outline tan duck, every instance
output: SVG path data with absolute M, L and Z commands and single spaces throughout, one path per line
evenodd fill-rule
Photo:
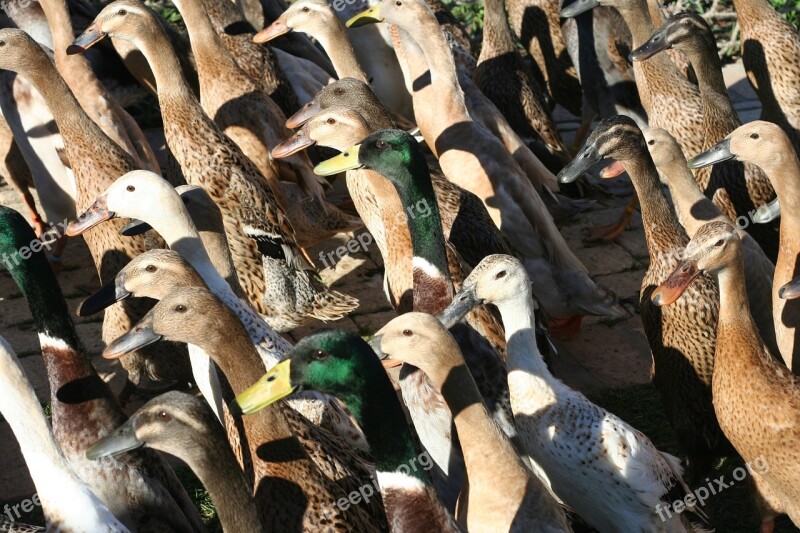
M 570 530 L 564 511 L 546 487 L 525 465 L 510 442 L 492 420 L 455 340 L 434 316 L 422 313 L 408 313 L 392 320 L 378 332 L 383 353 L 393 360 L 398 360 L 418 368 L 428 376 L 434 387 L 441 392 L 454 415 L 453 421 L 459 436 L 467 471 L 468 489 L 458 502 L 463 514 L 458 520 L 470 531 L 527 531 L 531 530 L 561 532 Z
M 149 401 L 135 412 L 127 421 L 87 450 L 87 458 L 94 460 L 117 456 L 142 447 L 158 450 L 179 458 L 191 468 L 209 492 L 224 532 L 245 532 L 259 533 L 264 531 L 252 494 L 245 477 L 226 442 L 225 435 L 218 421 L 202 400 L 181 392 L 169 392 Z M 185 446 L 188 441 L 193 446 Z
M 270 149 L 291 133 L 284 125 L 286 118 L 281 110 L 260 85 L 240 69 L 219 38 L 202 6 L 196 2 L 176 1 L 175 5 L 181 12 L 191 40 L 200 83 L 200 102 L 207 116 L 212 117 L 217 125 L 255 165 L 268 182 L 277 202 L 286 213 L 295 231 L 299 246 L 308 247 L 341 232 L 352 231 L 362 226 L 359 220 L 343 213 L 334 206 L 326 203 L 320 180 L 313 172 L 311 163 L 305 153 L 277 161 L 270 156 Z
M 489 0 L 485 2 L 484 13 L 483 42 L 473 78 L 477 86 L 500 110 L 520 137 L 535 140 L 539 148 L 535 153 L 552 170 L 556 172 L 572 159 L 550 113 L 544 92 L 517 50 L 517 43 L 511 31 L 503 0 Z
M 118 0 L 101 11 L 94 23 L 76 40 L 75 49 L 84 49 L 109 35 L 133 40 L 146 56 L 158 82 L 160 107 L 164 119 L 167 142 L 189 184 L 203 185 L 222 210 L 227 234 L 240 282 L 252 304 L 277 329 L 285 331 L 294 328 L 312 318 L 327 320 L 339 318 L 357 307 L 357 300 L 324 287 L 315 278 L 316 273 L 304 269 L 307 264 L 295 240 L 294 231 L 263 176 L 254 165 L 241 151 L 205 114 L 183 78 L 175 74 L 179 71 L 176 57 L 155 15 L 137 0 Z M 283 286 L 287 280 L 295 285 L 298 291 L 311 297 L 303 299 L 305 306 L 299 307 L 277 285 Z
M 789 22 L 766 0 L 735 0 L 733 4 L 739 25 L 742 59 L 748 78 L 762 104 L 762 119 L 780 125 L 791 139 L 795 150 L 800 149 L 800 95 L 797 72 L 800 55 L 800 37 L 796 28 Z
M 675 306 L 659 309 L 650 300 L 651 293 L 675 268 L 688 238 L 664 196 L 655 165 L 649 155 L 641 132 L 631 118 L 616 117 L 603 120 L 589 137 L 572 164 L 562 171 L 560 179 L 573 179 L 604 158 L 617 160 L 628 173 L 641 203 L 642 216 L 650 263 L 641 284 L 640 299 L 642 320 L 653 358 L 651 377 L 663 400 L 666 412 L 683 452 L 688 456 L 689 480 L 707 475 L 715 458 L 727 452 L 727 442 L 718 425 L 711 402 L 711 384 L 714 361 L 714 342 L 718 311 L 718 290 L 709 276 L 698 277 L 687 290 L 690 295 Z
M 112 428 L 124 422 L 126 417 L 113 392 L 99 376 L 89 359 L 79 338 L 57 280 L 41 248 L 25 260 L 9 264 L 10 273 L 27 301 L 38 337 L 49 386 L 53 433 L 62 453 L 75 473 L 123 524 L 132 530 L 152 528 L 189 532 L 203 530 L 197 511 L 169 465 L 160 456 L 148 451 L 136 452 L 102 463 L 87 461 L 84 451 Z M 34 235 L 22 216 L 10 208 L 0 207 L 0 256 L 13 257 L 24 247 L 33 247 Z M 33 411 L 25 411 L 26 416 L 34 415 Z M 171 351 L 174 358 L 181 352 Z
M 532 278 L 542 283 L 535 292 L 551 316 L 565 317 L 581 314 L 604 314 L 618 316 L 625 312 L 614 302 L 614 296 L 590 279 L 585 268 L 570 250 L 555 226 L 535 188 L 501 143 L 469 118 L 448 44 L 430 10 L 417 0 L 403 1 L 400 6 L 386 0 L 350 21 L 350 25 L 381 21 L 396 24 L 403 35 L 403 46 L 423 57 L 426 61 L 407 61 L 408 57 L 400 57 L 406 68 L 431 71 L 431 84 L 413 93 L 419 129 L 437 156 L 447 178 L 481 198 L 493 220 L 509 241 L 525 258 Z M 409 69 L 410 79 L 416 79 L 417 74 Z
M 777 193 L 782 209 L 780 232 L 780 246 L 773 279 L 772 308 L 777 342 L 781 356 L 788 367 L 797 373 L 799 353 L 795 341 L 800 309 L 800 301 L 779 298 L 779 289 L 798 275 L 797 257 L 800 252 L 800 235 L 798 231 L 798 221 L 795 217 L 800 199 L 796 189 L 800 173 L 800 162 L 790 140 L 780 127 L 768 122 L 756 121 L 739 127 L 725 139 L 706 152 L 697 156 L 689 161 L 690 169 L 734 158 L 755 164 L 765 171 Z
M 290 395 L 299 387 L 335 394 L 352 410 L 367 436 L 376 465 L 375 484 L 384 502 L 390 531 L 422 531 L 455 532 L 460 530 L 437 497 L 431 484 L 429 472 L 434 465 L 428 452 L 419 453 L 393 386 L 375 354 L 362 338 L 351 332 L 330 329 L 312 333 L 299 342 L 297 346 L 287 353 L 287 358 L 271 370 L 248 390 L 236 397 L 236 405 L 245 413 L 255 413 Z M 371 483 L 360 488 L 365 499 L 375 494 Z
M 129 529 L 114 517 L 106 506 L 75 475 L 58 447 L 33 389 L 10 345 L 0 336 L 0 411 L 12 429 L 28 466 L 37 491 L 37 499 L 41 504 L 48 530 L 91 531 L 107 531 L 111 533 L 129 533 Z M 0 527 L 7 531 L 16 532 L 25 531 L 25 526 L 15 523 L 0 522 Z M 69 494 L 69 502 L 65 502 L 65 494 Z M 45 531 L 35 528 L 26 531 Z
M 648 150 L 661 176 L 667 183 L 679 220 L 691 239 L 703 224 L 713 221 L 731 222 L 710 199 L 704 196 L 694 179 L 679 144 L 669 133 L 662 129 L 648 128 L 643 131 Z M 775 336 L 775 331 L 772 313 L 772 283 L 775 267 L 755 240 L 741 228 L 737 227 L 738 234 L 742 240 L 747 284 L 748 299 L 753 303 L 752 312 L 761 336 L 770 348 L 772 353 L 779 354 Z
M 77 187 L 77 206 L 81 209 L 87 208 L 94 198 L 118 176 L 136 168 L 132 157 L 110 140 L 82 109 L 48 57 L 38 44 L 22 31 L 14 29 L 2 29 L 0 39 L 5 44 L 0 49 L 0 68 L 16 71 L 30 81 L 48 103 L 65 143 L 65 152 L 75 176 Z M 101 282 L 107 282 L 132 258 L 146 250 L 148 246 L 144 238 L 127 239 L 118 234 L 123 224 L 120 220 L 97 231 L 86 240 Z M 123 399 L 131 393 L 144 374 L 156 379 L 188 379 L 188 365 L 172 353 L 167 357 L 160 357 L 163 353 L 172 351 L 164 347 L 157 349 L 147 348 L 121 360 L 122 365 L 129 373 L 127 385 L 122 395 Z M 114 305 L 105 315 L 103 326 L 103 340 L 109 342 L 131 327 L 147 310 L 147 304 L 139 302 Z M 160 243 L 156 238 L 150 245 Z
M 157 160 L 147 140 L 136 122 L 110 95 L 94 74 L 87 58 L 82 56 L 68 55 L 67 50 L 75 38 L 66 0 L 43 0 L 39 2 L 45 14 L 51 30 L 56 67 L 84 110 L 109 138 L 132 157 L 137 168 L 156 172 L 160 172 Z
M 592 527 L 600 531 L 618 531 L 621 523 L 629 531 L 685 531 L 692 528 L 688 514 L 703 523 L 703 514 L 697 506 L 690 507 L 685 514 L 664 514 L 660 509 L 689 494 L 678 459 L 657 449 L 646 436 L 615 415 L 598 406 L 554 376 L 547 367 L 537 343 L 536 332 L 536 305 L 531 297 L 530 282 L 520 262 L 511 256 L 495 255 L 486 258 L 473 271 L 440 319 L 449 321 L 482 302 L 497 306 L 502 316 L 508 341 L 509 377 L 512 407 L 523 447 L 542 469 L 555 494 Z
M 698 81 L 703 106 L 704 136 L 703 150 L 710 148 L 717 140 L 726 136 L 741 124 L 728 96 L 715 41 L 711 28 L 700 15 L 686 12 L 677 14 L 666 21 L 647 42 L 630 55 L 635 60 L 646 59 L 662 50 L 670 48 L 682 51 L 688 58 L 694 68 Z M 716 164 L 712 169 L 708 181 L 699 183 L 702 191 L 733 221 L 742 216 L 746 224 L 745 228 L 755 239 L 773 261 L 777 258 L 778 243 L 777 222 L 769 224 L 754 224 L 748 219 L 754 209 L 773 200 L 775 193 L 767 177 L 760 168 L 752 164 L 729 161 Z
M 314 529 L 324 522 L 329 529 L 344 531 L 378 531 L 381 523 L 381 504 L 374 500 L 368 505 L 354 505 L 331 512 L 331 504 L 363 484 L 364 480 L 351 473 L 337 482 L 324 474 L 308 454 L 307 445 L 320 445 L 297 437 L 289 420 L 294 412 L 288 405 L 280 403 L 242 420 L 247 443 L 244 462 L 253 464 L 252 488 L 265 529 Z M 262 377 L 266 370 L 244 327 L 232 311 L 207 289 L 196 287 L 180 289 L 162 300 L 128 333 L 104 349 L 104 357 L 116 357 L 137 346 L 163 339 L 195 344 L 209 354 L 224 373 L 235 394 L 240 394 Z
M 753 321 L 745 288 L 742 245 L 734 227 L 726 222 L 711 222 L 700 229 L 688 245 L 676 270 L 653 295 L 654 302 L 669 307 L 673 301 L 679 302 L 684 289 L 693 278 L 704 273 L 714 274 L 718 281 L 720 295 L 719 326 L 717 331 L 713 385 L 713 403 L 721 427 L 732 444 L 749 466 L 748 470 L 759 488 L 764 487 L 774 510 L 788 514 L 796 526 L 800 525 L 800 457 L 796 445 L 800 428 L 800 379 L 775 360 L 761 339 Z M 762 517 L 761 532 L 769 532 L 774 527 L 774 515 Z

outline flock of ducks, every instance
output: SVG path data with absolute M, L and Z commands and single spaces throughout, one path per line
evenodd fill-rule
M 479 52 L 444 4 L 436 0 L 384 0 L 365 9 L 356 2 L 172 0 L 185 25 L 188 40 L 140 1 L 39 0 L 4 14 L 0 31 L 0 172 L 18 191 L 27 216 L 0 205 L 0 257 L 30 307 L 51 391 L 49 423 L 11 347 L 0 337 L 0 413 L 13 429 L 37 490 L 48 532 L 204 531 L 199 512 L 162 453 L 173 455 L 190 467 L 208 491 L 224 531 L 706 531 L 715 523 L 693 490 L 725 456 L 768 465 L 748 473 L 762 533 L 770 533 L 780 513 L 800 527 L 800 380 L 800 347 L 794 348 L 800 307 L 800 161 L 800 36 L 765 0 L 735 0 L 746 72 L 762 103 L 764 120 L 741 125 L 727 94 L 713 33 L 703 17 L 687 12 L 664 19 L 656 0 L 551 0 L 485 0 L 483 41 Z M 650 260 L 641 285 L 639 311 L 652 354 L 652 375 L 684 461 L 657 449 L 646 435 L 557 379 L 547 365 L 555 351 L 548 337 L 578 335 L 582 315 L 628 316 L 612 292 L 593 281 L 555 225 L 585 208 L 598 189 L 584 175 L 603 159 L 610 163 L 601 178 L 627 174 L 637 194 L 617 223 L 591 230 L 595 239 L 619 236 L 638 201 Z M 368 340 L 339 328 L 315 331 L 293 346 L 282 335 L 314 319 L 333 322 L 358 308 L 357 299 L 325 286 L 307 249 L 337 234 L 364 227 L 384 259 L 384 294 L 398 315 Z M 101 379 L 81 343 L 57 279 L 68 238 L 80 235 L 88 246 L 103 288 L 82 301 L 77 315 L 103 314 L 104 357 L 119 360 L 129 377 L 119 396 Z M 576 147 L 568 148 L 551 117 L 556 102 L 582 118 Z M 156 98 L 164 130 L 146 133 L 124 107 Z M 135 390 L 153 398 L 132 414 L 123 408 Z M 1 516 L 0 531 L 40 530 Z

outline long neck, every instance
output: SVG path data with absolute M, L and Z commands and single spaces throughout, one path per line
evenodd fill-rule
M 198 0 L 174 0 L 174 4 L 179 10 L 184 20 L 198 67 L 198 75 L 202 77 L 205 70 L 201 65 L 220 64 L 229 69 L 239 69 L 220 39 L 203 7 L 203 3 Z
M 64 0 L 40 0 L 39 3 L 46 16 L 51 32 L 53 40 L 53 48 L 56 65 L 62 73 L 67 72 L 71 68 L 82 68 L 89 63 L 83 54 L 67 55 L 66 50 L 74 39 L 73 29 L 66 1 Z
M 501 314 L 507 343 L 507 350 L 509 365 L 509 369 L 520 369 L 541 377 L 551 377 L 537 344 L 536 336 L 535 311 L 530 289 L 525 292 L 513 300 L 498 304 L 498 308 Z
M 667 165 L 659 166 L 659 170 L 668 177 L 668 183 L 672 199 L 677 211 L 680 221 L 690 238 L 695 234 L 700 227 L 711 221 L 724 219 L 718 208 L 701 191 L 691 172 L 686 165 L 686 160 L 682 157 L 676 157 Z
M 367 83 L 369 82 L 364 72 L 357 59 L 353 48 L 347 34 L 346 29 L 338 17 L 331 12 L 329 18 L 326 14 L 327 25 L 325 31 L 315 36 L 331 60 L 337 75 L 340 79 L 346 77 L 354 78 Z
M 734 0 L 733 3 L 737 16 L 737 20 L 740 20 L 740 24 L 745 27 L 756 23 L 762 20 L 771 18 L 780 19 L 780 16 L 767 0 Z
M 707 135 L 720 133 L 727 134 L 731 130 L 736 128 L 740 123 L 730 101 L 722 73 L 721 64 L 713 39 L 705 44 L 688 47 L 684 51 L 696 74 L 703 107 L 704 129 Z M 714 143 L 714 139 L 708 138 L 705 143 Z
M 745 286 L 743 259 L 740 243 L 736 243 L 737 249 L 735 259 L 723 269 L 718 272 L 718 278 L 720 297 L 719 322 L 728 326 L 735 326 L 749 337 L 757 338 L 758 334 L 750 312 L 749 302 Z
M 360 391 L 340 395 L 340 399 L 345 403 L 353 414 L 363 431 L 372 451 L 377 470 L 381 472 L 396 472 L 401 470 L 401 465 L 407 465 L 417 457 L 418 453 L 406 423 L 406 419 L 392 386 L 385 372 L 379 365 L 374 355 L 371 354 L 363 368 L 364 374 Z M 427 477 L 420 468 L 410 468 L 410 474 L 428 483 Z
M 264 364 L 256 351 L 250 338 L 240 321 L 226 309 L 224 315 L 219 318 L 217 331 L 209 333 L 198 346 L 206 352 L 220 368 L 226 377 L 233 391 L 237 396 L 261 378 L 266 371 Z
M 646 237 L 651 263 L 655 263 L 662 254 L 670 253 L 677 249 L 684 247 L 686 243 L 685 233 L 668 203 L 663 193 L 658 175 L 649 153 L 644 150 L 637 157 L 620 162 L 630 176 L 640 202 L 642 219 Z
M 481 51 L 479 62 L 485 61 L 505 54 L 516 53 L 516 43 L 510 29 L 504 6 L 503 0 L 485 0 L 484 22 L 483 35 L 483 45 Z
M 184 76 L 179 60 L 165 31 L 156 20 L 152 19 L 148 21 L 146 28 L 142 33 L 133 40 L 134 44 L 144 55 L 155 77 L 158 90 L 159 101 L 163 106 L 165 102 L 177 103 L 192 102 L 199 108 L 199 104 L 196 99 Z

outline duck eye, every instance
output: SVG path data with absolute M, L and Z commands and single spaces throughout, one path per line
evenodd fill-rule
M 387 148 L 388 144 L 383 140 L 378 140 L 375 145 L 377 148 L 382 150 Z
M 757 133 L 752 133 L 750 136 L 750 138 L 755 140 L 759 139 L 759 134 Z
M 507 274 L 507 271 L 504 270 L 496 274 L 495 279 L 500 279 L 504 278 Z
M 310 11 L 309 7 L 305 6 L 302 9 L 302 11 L 307 13 L 308 12 Z
M 118 9 L 117 15 L 122 16 L 126 15 L 127 13 L 128 12 L 124 9 L 120 9 L 119 11 Z
M 649 140 L 647 144 L 652 146 L 653 145 L 655 144 L 655 140 L 654 139 L 650 139 L 652 140 Z
M 0 47 L 1 47 L 5 46 L 6 42 L 1 40 L 0 41 Z
M 158 414 L 159 419 L 162 421 L 168 421 L 172 419 L 172 418 L 168 413 L 164 411 L 160 411 Z
M 150 273 L 155 272 L 157 269 L 158 268 L 154 265 L 151 264 L 146 266 L 145 270 Z
M 398 0 L 397 2 L 396 0 L 396 5 L 398 6 L 402 6 L 402 1 Z
M 723 246 L 725 240 L 721 239 L 717 241 L 714 246 L 716 247 L 720 247 Z
M 316 350 L 312 355 L 314 359 L 319 360 L 323 360 L 327 358 L 329 354 L 326 351 L 322 350 Z
M 336 123 L 336 120 L 333 118 L 328 118 L 326 122 L 328 123 L 326 124 L 331 124 L 331 125 Z
M 406 329 L 402 332 L 404 336 L 409 336 L 409 337 L 413 335 L 413 333 L 411 330 L 407 329 Z
M 127 191 L 129 192 L 133 192 L 135 191 L 135 187 L 132 185 L 128 185 L 126 188 Z
M 183 313 L 187 311 L 187 307 L 181 303 L 174 308 L 176 312 Z

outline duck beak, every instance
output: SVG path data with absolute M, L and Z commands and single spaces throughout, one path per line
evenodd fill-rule
M 595 164 L 604 158 L 600 155 L 594 143 L 590 144 L 586 143 L 572 161 L 558 173 L 558 179 L 560 183 L 570 183 L 575 181 L 582 175 L 592 168 Z
M 774 200 L 758 208 L 753 216 L 753 222 L 760 224 L 764 224 L 772 222 L 781 216 L 781 206 L 777 196 Z
M 256 34 L 253 38 L 253 42 L 258 43 L 265 43 L 292 31 L 292 28 L 288 27 L 280 18 L 276 20 L 266 28 Z
M 131 237 L 141 235 L 152 229 L 150 225 L 143 221 L 137 219 L 133 219 L 132 221 L 127 224 L 119 231 L 122 236 Z
M 659 52 L 666 50 L 672 47 L 672 45 L 667 39 L 662 27 L 654 33 L 645 43 L 630 53 L 629 58 L 632 61 L 642 61 L 650 58 Z
M 115 218 L 116 214 L 108 210 L 107 203 L 107 199 L 106 195 L 101 195 L 95 201 L 83 214 L 69 224 L 66 230 L 67 236 L 78 236 L 105 221 Z
M 570 18 L 575 17 L 594 8 L 599 6 L 600 2 L 597 0 L 576 0 L 575 2 L 561 9 L 560 14 L 561 18 Z
M 273 148 L 271 153 L 272 157 L 278 159 L 288 157 L 295 153 L 307 148 L 316 144 L 316 141 L 311 138 L 306 131 L 301 129 L 294 134 L 294 135 Z
M 347 28 L 355 28 L 370 24 L 383 22 L 384 19 L 381 14 L 381 3 L 358 14 L 351 18 L 346 23 Z
M 463 287 L 454 297 L 452 301 L 444 311 L 439 315 L 438 319 L 447 330 L 454 326 L 471 310 L 483 302 L 477 297 L 474 285 L 470 287 Z
M 103 352 L 103 357 L 109 359 L 115 359 L 164 339 L 163 336 L 155 332 L 152 327 L 152 316 L 149 312 L 132 330 L 118 338 L 106 347 Z
M 307 103 L 299 110 L 295 114 L 288 118 L 285 124 L 287 128 L 294 129 L 299 128 L 309 120 L 318 114 L 322 109 L 320 104 L 316 98 Z
M 104 285 L 101 289 L 84 300 L 79 306 L 76 312 L 77 316 L 84 317 L 95 314 L 101 311 L 117 302 L 127 299 L 133 294 L 124 288 L 124 274 L 119 274 L 115 279 Z
M 678 299 L 689 286 L 701 273 L 697 266 L 697 262 L 693 260 L 683 260 L 678 265 L 671 275 L 652 293 L 651 300 L 655 305 L 660 307 L 672 304 Z
M 778 296 L 783 299 L 793 299 L 800 298 L 800 277 L 797 277 L 780 288 L 778 292 Z
M 231 404 L 231 412 L 237 415 L 251 414 L 259 411 L 293 393 L 297 389 L 291 385 L 291 359 L 287 359 L 277 364 L 252 386 L 237 396 Z
M 604 168 L 600 171 L 599 176 L 603 179 L 611 179 L 617 177 L 626 172 L 626 170 L 622 164 L 617 161 L 613 161 L 612 163 Z
M 729 138 L 723 140 L 708 150 L 694 157 L 688 161 L 688 167 L 691 169 L 696 169 L 704 167 L 728 160 L 732 159 L 736 156 L 731 151 L 730 146 L 731 142 Z
M 314 171 L 317 175 L 326 176 L 337 174 L 344 171 L 360 168 L 363 166 L 359 161 L 360 144 L 357 144 L 337 156 L 322 162 L 315 167 Z
M 69 55 L 79 54 L 84 52 L 107 36 L 107 33 L 103 32 L 97 27 L 97 23 L 92 23 L 81 35 L 75 39 L 71 45 L 67 47 L 66 53 Z
M 109 456 L 114 456 L 143 447 L 145 443 L 137 438 L 135 434 L 135 414 L 118 428 L 113 433 L 97 442 L 85 451 L 86 458 L 90 460 L 97 460 Z

